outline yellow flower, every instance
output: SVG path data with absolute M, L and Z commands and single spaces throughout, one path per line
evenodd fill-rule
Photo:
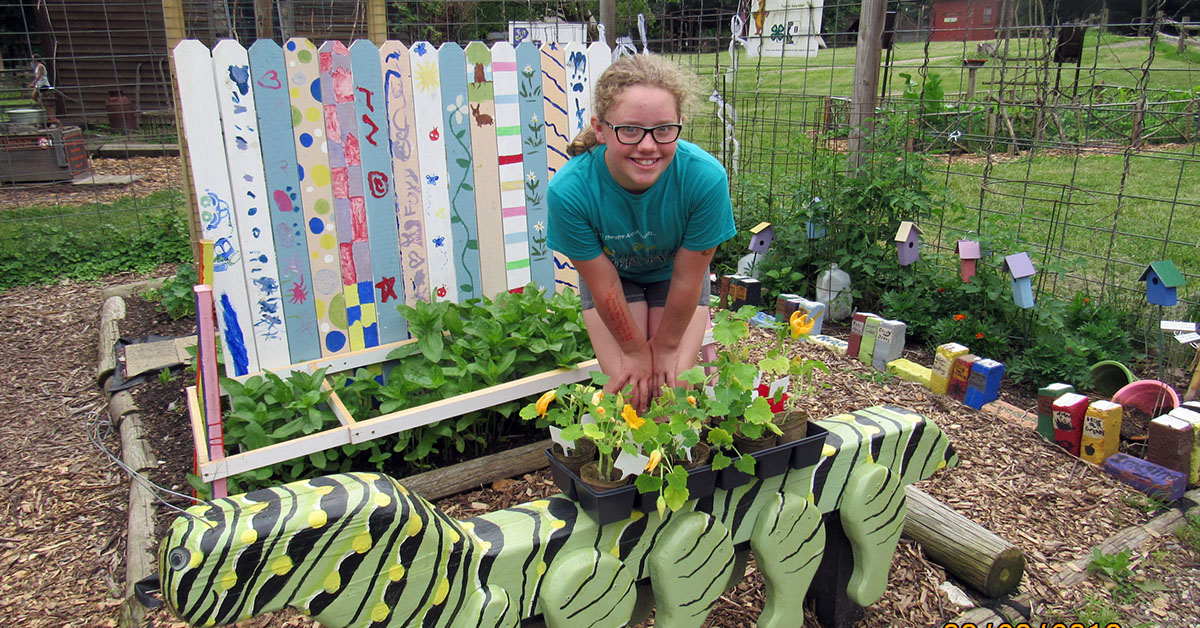
M 550 390 L 543 394 L 536 403 L 536 409 L 539 416 L 544 417 L 548 410 L 549 404 L 556 399 L 556 390 Z
M 797 339 L 801 337 L 810 334 L 815 326 L 815 320 L 808 316 L 807 314 L 800 311 L 795 311 L 790 317 L 789 322 L 792 338 Z
M 602 401 L 604 396 L 602 391 L 596 391 L 593 395 L 591 399 L 591 405 L 595 406 L 599 406 Z
M 625 404 L 622 413 L 622 417 L 631 429 L 639 429 L 645 422 L 644 418 L 639 417 L 635 409 L 629 404 Z
M 605 418 L 606 412 L 606 408 L 605 408 L 601 406 L 596 408 L 596 413 L 600 419 L 601 419 Z
M 662 457 L 662 453 L 660 449 L 656 449 L 650 454 L 648 463 L 645 468 L 646 472 L 653 471 L 661 461 Z
M 694 395 L 688 395 L 687 397 L 687 401 L 691 406 L 696 407 L 697 405 L 697 401 Z

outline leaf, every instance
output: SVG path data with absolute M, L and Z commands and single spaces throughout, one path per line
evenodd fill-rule
M 471 163 L 469 159 L 465 158 L 456 158 L 455 162 L 459 167 L 464 169 L 469 167 Z M 460 133 L 456 133 L 455 136 L 461 137 Z
M 747 455 L 742 455 L 733 463 L 734 467 L 743 472 L 749 474 L 753 474 L 755 469 L 756 460 L 753 456 Z
M 663 487 L 663 483 L 662 479 L 652 474 L 646 473 L 642 473 L 636 476 L 635 485 L 640 493 L 651 493 L 660 491 Z

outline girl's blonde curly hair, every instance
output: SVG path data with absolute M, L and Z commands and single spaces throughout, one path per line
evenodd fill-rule
M 681 119 L 690 112 L 699 91 L 699 81 L 695 74 L 660 56 L 647 54 L 625 55 L 611 64 L 601 75 L 593 88 L 593 115 L 604 120 L 607 112 L 627 87 L 642 86 L 661 88 L 672 95 Z M 569 144 L 567 151 L 570 157 L 589 151 L 599 143 L 590 124 Z

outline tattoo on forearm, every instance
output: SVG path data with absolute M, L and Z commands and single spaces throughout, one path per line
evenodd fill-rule
M 627 315 L 627 309 L 622 306 L 622 302 L 617 292 L 611 292 L 606 296 L 604 304 L 611 320 L 612 329 L 611 330 L 615 339 L 620 343 L 628 342 L 634 339 L 634 335 L 632 326 L 632 322 Z

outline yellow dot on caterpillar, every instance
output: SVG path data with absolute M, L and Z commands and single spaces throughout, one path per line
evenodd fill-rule
M 833 446 L 828 444 L 824 444 L 822 451 L 822 457 L 831 457 L 838 453 L 838 449 Z
M 875 461 L 874 456 L 869 453 L 866 456 L 866 462 L 869 463 L 874 463 Z
M 191 552 L 189 564 L 189 568 L 196 568 L 203 562 L 204 556 L 203 552 L 195 551 Z
M 944 460 L 940 460 L 937 465 L 937 469 L 943 469 L 947 466 L 947 462 Z
M 273 573 L 280 576 L 285 575 L 291 571 L 293 567 L 293 563 L 290 557 L 286 556 L 280 556 L 272 560 L 270 564 L 270 568 Z
M 215 585 L 218 591 L 227 591 L 236 585 L 237 581 L 237 574 L 231 570 L 229 570 L 220 575 L 217 579 Z
M 881 429 L 877 426 L 871 425 L 863 426 L 863 430 L 868 434 L 874 435 L 881 433 Z
M 609 550 L 610 554 L 616 558 L 620 558 L 620 550 L 619 546 L 615 545 Z
M 639 510 L 635 510 L 631 513 L 630 520 L 633 522 L 635 522 L 642 518 L 646 516 L 645 513 Z
M 334 571 L 327 575 L 323 582 L 323 588 L 328 593 L 335 593 L 341 588 L 340 575 L 338 572 Z
M 433 599 L 433 605 L 441 605 L 445 600 L 449 591 L 449 579 L 443 578 L 439 583 Z
M 474 527 L 474 523 L 469 521 L 461 521 L 460 524 L 463 529 L 468 532 L 473 531 Z
M 334 486 L 330 485 L 318 485 L 312 486 L 313 492 L 317 495 L 322 496 L 327 495 L 334 490 Z
M 547 564 L 543 561 L 539 561 L 536 567 L 538 575 L 544 575 L 547 569 Z
M 565 528 L 566 522 L 562 520 L 554 520 L 550 522 L 550 527 L 556 529 L 560 529 Z
M 354 537 L 353 544 L 353 549 L 360 554 L 364 553 L 371 549 L 372 543 L 370 534 L 364 531 L 364 532 Z
M 404 496 L 408 496 L 409 492 L 404 486 L 397 484 L 396 483 L 396 487 L 399 493 Z
M 420 518 L 416 514 L 410 515 L 407 532 L 411 536 L 415 536 L 422 530 L 423 524 Z
M 462 539 L 458 532 L 455 529 L 451 528 L 448 530 L 449 534 L 449 538 L 452 544 L 457 544 Z
M 548 506 L 549 502 L 543 499 L 541 500 L 536 500 L 530 503 L 531 506 L 535 508 L 544 508 Z
M 240 535 L 240 540 L 243 545 L 249 545 L 254 543 L 257 539 L 257 531 L 251 527 L 242 531 Z
M 311 528 L 322 528 L 327 522 L 327 514 L 322 510 L 316 510 L 308 514 L 308 523 Z
M 483 552 L 488 552 L 492 546 L 491 542 L 485 541 L 479 541 L 478 545 L 479 549 Z
M 397 564 L 390 567 L 388 571 L 388 577 L 391 582 L 396 582 L 402 579 L 406 573 L 405 566 Z
M 390 505 L 392 500 L 390 496 L 386 494 L 382 493 L 375 493 L 374 500 L 377 506 L 381 508 L 386 507 Z
M 387 619 L 391 611 L 385 603 L 381 602 L 375 605 L 371 613 L 371 617 L 374 622 L 382 622 Z

